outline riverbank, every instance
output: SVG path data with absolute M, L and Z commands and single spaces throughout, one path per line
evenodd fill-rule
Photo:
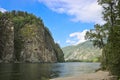
M 49 79 L 52 80 L 116 80 L 114 77 L 109 75 L 109 72 L 103 71 L 97 71 L 99 72 L 85 74 L 77 76 L 69 77 L 59 78 Z

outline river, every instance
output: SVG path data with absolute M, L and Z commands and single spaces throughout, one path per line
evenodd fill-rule
M 45 78 L 49 78 L 64 77 L 74 76 L 82 74 L 89 73 L 93 72 L 100 67 L 100 63 L 93 63 L 77 62 L 73 62 L 69 63 L 16 63 L 12 64 L 10 63 L 6 64 L 4 63 L 0 63 L 0 80 L 45 80 Z

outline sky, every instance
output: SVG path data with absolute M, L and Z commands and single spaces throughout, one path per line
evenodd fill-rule
M 84 37 L 84 36 L 86 32 L 87 31 L 93 28 L 95 24 L 103 24 L 104 22 L 102 19 L 102 8 L 99 4 L 98 6 L 97 0 L 0 0 L 0 11 L 2 12 L 15 10 L 26 11 L 35 15 L 43 20 L 45 26 L 49 28 L 51 32 L 55 42 L 59 43 L 61 47 L 63 47 L 71 45 L 76 45 L 85 41 L 86 41 Z

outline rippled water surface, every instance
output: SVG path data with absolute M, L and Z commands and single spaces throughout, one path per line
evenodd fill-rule
M 0 80 L 44 80 L 49 78 L 60 77 L 66 77 L 82 74 L 89 73 L 93 72 L 100 67 L 100 63 L 90 63 L 78 62 L 74 62 L 72 63 L 53 63 L 55 64 L 47 63 L 23 63 L 9 64 L 5 64 L 1 63 L 0 66 Z

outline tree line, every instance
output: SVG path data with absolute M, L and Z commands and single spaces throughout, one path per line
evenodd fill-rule
M 98 0 L 98 4 L 102 6 L 103 8 L 103 13 L 102 11 L 103 17 L 103 19 L 107 22 L 104 25 L 96 24 L 93 29 L 90 30 L 86 33 L 85 38 L 90 40 L 93 41 L 93 45 L 102 49 L 101 63 L 101 67 L 103 70 L 107 70 L 110 71 L 111 74 L 120 77 L 120 0 Z

